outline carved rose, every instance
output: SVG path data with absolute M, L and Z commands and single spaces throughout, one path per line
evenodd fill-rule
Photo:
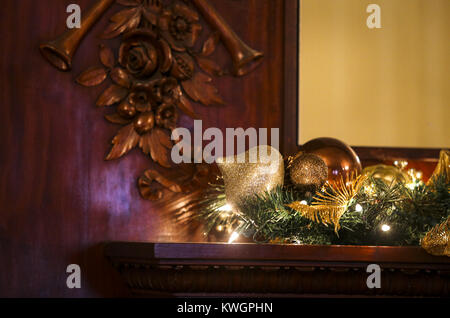
M 157 35 L 150 30 L 139 29 L 131 32 L 124 36 L 124 40 L 120 46 L 119 55 L 119 63 L 133 76 L 138 79 L 143 79 L 151 77 L 159 68 L 161 72 L 167 72 L 172 63 L 172 56 L 170 48 L 164 40 L 158 39 Z
M 170 9 L 163 12 L 159 20 L 159 26 L 163 34 L 174 50 L 180 51 L 184 51 L 186 47 L 192 47 L 195 43 L 202 29 L 201 25 L 199 23 L 199 17 L 197 13 L 184 5 L 176 4 Z

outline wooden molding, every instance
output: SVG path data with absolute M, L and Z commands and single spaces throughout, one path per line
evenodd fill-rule
M 436 297 L 450 297 L 450 258 L 431 256 L 418 247 L 323 246 L 278 245 L 260 244 L 221 244 L 112 242 L 105 245 L 104 254 L 121 274 L 134 295 L 173 296 L 228 296 L 232 295 L 249 296 L 349 296 L 363 297 L 372 296 L 392 297 L 401 296 Z M 368 274 L 365 270 L 369 264 L 378 264 L 382 268 L 380 289 L 369 289 L 366 284 Z

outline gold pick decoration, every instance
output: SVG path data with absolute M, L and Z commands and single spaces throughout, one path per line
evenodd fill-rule
M 437 165 L 427 183 L 427 185 L 432 186 L 434 185 L 438 177 L 442 175 L 445 176 L 446 183 L 450 183 L 450 151 L 448 150 L 441 150 L 440 153 L 440 157 Z
M 345 183 L 342 177 L 341 177 L 340 181 L 335 183 L 326 191 L 324 193 L 318 192 L 314 198 L 315 202 L 310 206 L 298 201 L 293 202 L 287 206 L 299 212 L 303 216 L 315 222 L 326 225 L 333 224 L 336 234 L 340 228 L 339 222 L 341 217 L 345 212 L 351 201 L 359 191 L 366 180 L 368 176 L 360 175 Z
M 282 186 L 284 181 L 284 163 L 283 158 L 277 149 L 266 145 L 263 145 L 254 147 L 243 153 L 218 159 L 217 164 L 223 176 L 225 188 L 225 193 L 227 201 L 233 208 L 238 209 L 241 204 L 248 198 L 255 195 L 261 195 L 272 190 L 278 186 Z
M 450 217 L 448 217 L 447 220 L 436 226 L 427 233 L 421 242 L 421 246 L 429 253 L 433 255 L 440 256 L 446 256 L 450 257 Z

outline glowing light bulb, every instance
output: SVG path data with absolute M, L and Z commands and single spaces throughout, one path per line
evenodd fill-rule
M 223 226 L 222 225 L 219 225 L 218 224 L 217 229 L 220 233 L 223 229 Z
M 221 207 L 217 209 L 220 211 L 227 212 L 233 211 L 232 210 L 232 206 L 230 204 L 226 204 Z
M 389 225 L 385 224 L 383 224 L 381 228 L 381 230 L 385 232 L 389 231 L 391 227 Z
M 229 244 L 233 243 L 239 236 L 240 235 L 236 232 L 233 232 L 230 236 L 228 243 Z
M 356 212 L 362 212 L 363 211 L 363 207 L 359 204 L 356 204 L 355 208 Z

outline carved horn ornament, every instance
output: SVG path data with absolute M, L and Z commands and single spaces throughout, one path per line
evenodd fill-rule
M 82 16 L 81 27 L 68 30 L 55 40 L 40 45 L 40 50 L 43 56 L 54 66 L 61 71 L 70 71 L 72 67 L 72 58 L 82 40 L 93 26 L 114 2 L 116 0 L 97 0 L 97 2 Z
M 231 56 L 233 63 L 233 67 L 232 71 L 235 76 L 243 76 L 253 71 L 261 62 L 263 57 L 263 53 L 254 50 L 244 43 L 240 38 L 227 23 L 224 19 L 207 0 L 192 0 L 192 2 L 202 14 L 208 23 L 219 32 L 221 39 Z

